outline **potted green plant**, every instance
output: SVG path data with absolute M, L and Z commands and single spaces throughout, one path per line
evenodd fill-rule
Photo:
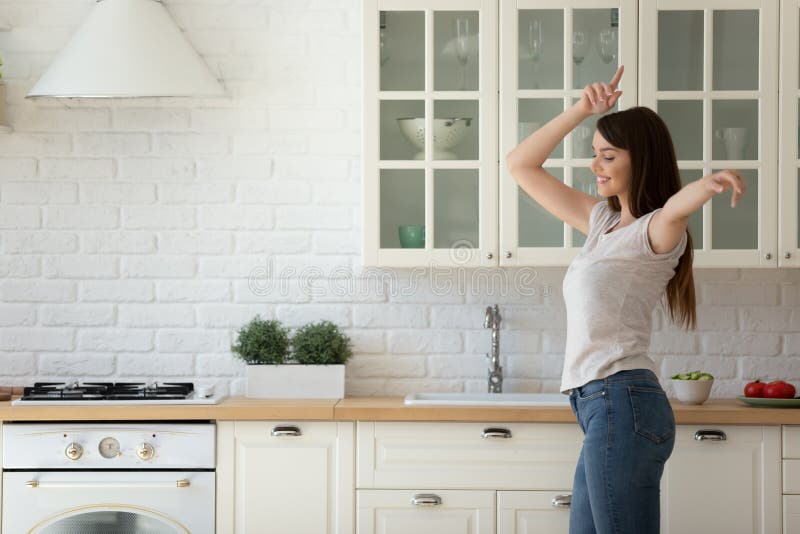
M 344 394 L 344 364 L 352 355 L 349 337 L 342 333 L 338 327 L 329 321 L 307 324 L 300 328 L 290 337 L 287 329 L 277 320 L 265 321 L 258 316 L 239 330 L 237 343 L 231 347 L 236 355 L 247 363 L 247 396 L 262 398 L 342 398 Z

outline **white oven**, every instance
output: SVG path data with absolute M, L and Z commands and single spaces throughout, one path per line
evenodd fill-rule
M 68 423 L 7 423 L 3 428 L 2 531 L 6 533 L 66 534 L 179 533 L 205 534 L 214 532 L 215 488 L 215 426 L 210 423 L 197 424 L 177 423 Z

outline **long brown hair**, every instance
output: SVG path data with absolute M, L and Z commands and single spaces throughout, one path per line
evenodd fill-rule
M 638 218 L 664 206 L 669 197 L 681 189 L 681 181 L 673 143 L 667 126 L 657 113 L 647 107 L 638 106 L 602 116 L 597 122 L 597 129 L 604 139 L 616 147 L 629 150 L 632 170 L 629 199 L 631 215 Z M 696 304 L 692 269 L 693 259 L 693 240 L 687 227 L 687 244 L 672 277 L 668 283 L 665 291 L 671 321 L 690 329 L 696 329 Z M 620 199 L 615 195 L 608 198 L 609 206 L 616 211 L 621 211 Z

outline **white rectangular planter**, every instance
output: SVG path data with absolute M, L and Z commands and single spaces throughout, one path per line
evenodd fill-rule
M 344 373 L 345 365 L 247 365 L 247 397 L 264 398 L 344 398 Z

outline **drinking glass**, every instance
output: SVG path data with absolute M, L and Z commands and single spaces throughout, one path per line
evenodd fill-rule
M 461 79 L 460 90 L 465 90 L 466 86 L 466 69 L 469 58 L 469 49 L 468 51 L 470 32 L 470 21 L 468 18 L 458 17 L 455 19 L 456 51 L 456 56 L 458 61 L 461 66 Z
M 586 32 L 583 30 L 574 30 L 573 35 L 573 51 L 572 49 L 573 60 L 575 64 L 581 64 L 583 61 L 589 49 L 589 41 Z
M 604 63 L 608 64 L 615 60 L 616 60 L 618 49 L 618 33 L 616 28 L 605 28 L 599 32 L 599 48 L 601 57 Z
M 528 29 L 528 46 L 531 59 L 533 63 L 534 85 L 534 89 L 539 87 L 537 72 L 538 60 L 542 57 L 543 39 L 543 26 L 541 20 L 535 17 L 529 24 Z

